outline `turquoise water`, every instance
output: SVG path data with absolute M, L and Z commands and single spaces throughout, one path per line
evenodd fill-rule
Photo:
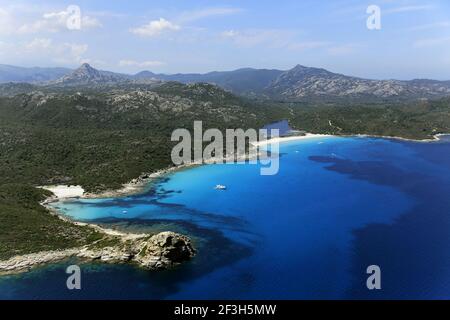
M 116 199 L 77 200 L 54 204 L 61 212 L 77 220 L 94 222 L 131 231 L 173 230 L 191 235 L 199 252 L 193 260 L 174 270 L 162 272 L 147 272 L 134 267 L 94 264 L 83 265 L 83 289 L 74 293 L 65 289 L 64 267 L 72 262 L 67 262 L 37 269 L 25 275 L 0 277 L 0 299 L 38 298 L 191 299 L 289 299 L 396 298 L 450 298 L 450 206 L 448 194 L 450 190 L 450 142 L 423 143 L 403 142 L 384 139 L 327 137 L 280 144 L 280 172 L 273 176 L 261 176 L 259 165 L 240 164 L 208 165 L 178 172 L 158 181 L 142 194 Z M 366 267 L 372 264 L 380 265 L 382 273 L 382 291 L 369 291 L 366 287 Z M 216 184 L 227 185 L 227 191 L 214 190 Z

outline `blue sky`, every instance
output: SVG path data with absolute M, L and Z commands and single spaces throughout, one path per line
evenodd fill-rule
M 369 78 L 395 78 L 400 79 L 423 78 L 450 79 L 450 1 L 440 0 L 329 0 L 317 1 L 282 0 L 276 1 L 256 0 L 234 1 L 160 0 L 70 1 L 0 1 L 0 63 L 27 66 L 56 66 L 75 67 L 85 61 L 100 69 L 131 73 L 144 70 L 167 73 L 186 72 L 206 72 L 216 70 L 229 70 L 245 67 L 288 69 L 298 64 L 325 68 L 337 72 Z M 381 30 L 370 30 L 365 26 L 368 15 L 365 11 L 369 5 L 378 5 L 381 10 Z M 66 23 L 70 15 L 68 5 L 77 5 L 81 10 L 81 30 L 69 30 Z

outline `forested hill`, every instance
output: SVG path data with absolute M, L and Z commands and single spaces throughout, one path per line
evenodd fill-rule
M 286 118 L 286 112 L 281 108 L 271 108 L 246 101 L 212 85 L 206 84 L 183 85 L 178 83 L 167 83 L 153 90 L 125 89 L 116 89 L 105 92 L 82 91 L 48 92 L 34 91 L 30 93 L 0 98 L 0 184 L 16 182 L 34 185 L 58 183 L 80 184 L 91 191 L 107 188 L 115 188 L 143 173 L 163 168 L 171 165 L 170 154 L 173 144 L 170 139 L 173 130 L 180 128 L 192 128 L 194 120 L 203 120 L 205 128 L 258 128 L 271 121 Z
M 450 104 L 448 99 L 394 104 L 374 103 L 370 104 L 354 103 L 341 104 L 311 103 L 295 103 L 248 100 L 234 95 L 216 86 L 208 84 L 185 84 L 169 82 L 160 85 L 147 87 L 125 86 L 112 87 L 107 90 L 96 90 L 88 87 L 40 91 L 36 90 L 0 99 L 0 184 L 16 182 L 32 185 L 59 183 L 81 184 L 90 191 L 108 188 L 115 188 L 145 172 L 156 170 L 171 165 L 170 152 L 173 145 L 170 139 L 173 130 L 179 128 L 192 128 L 194 120 L 202 120 L 205 128 L 259 128 L 272 121 L 288 119 L 294 128 L 316 133 L 343 134 L 367 134 L 400 136 L 408 138 L 429 138 L 437 133 L 450 132 Z
M 173 130 L 179 128 L 192 128 L 193 120 L 204 120 L 204 128 L 259 128 L 268 123 L 286 118 L 294 128 L 316 133 L 345 134 L 363 133 L 381 135 L 392 135 L 410 138 L 431 138 L 435 133 L 450 132 L 450 103 L 448 99 L 433 101 L 420 101 L 404 104 L 364 103 L 297 103 L 245 100 L 210 84 L 183 84 L 170 82 L 157 85 L 119 85 L 107 88 L 79 87 L 46 89 L 20 84 L 8 84 L 9 96 L 0 97 L 0 259 L 6 259 L 14 255 L 55 249 L 70 248 L 95 241 L 99 237 L 90 230 L 64 222 L 51 215 L 37 203 L 49 194 L 34 186 L 50 184 L 79 184 L 89 191 L 97 191 L 109 188 L 116 188 L 145 172 L 151 172 L 171 165 L 170 154 L 173 144 L 170 139 Z

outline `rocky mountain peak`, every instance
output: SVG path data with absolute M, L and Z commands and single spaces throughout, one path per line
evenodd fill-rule
M 83 63 L 82 65 L 71 73 L 63 77 L 56 81 L 56 83 L 68 85 L 75 85 L 98 84 L 102 84 L 118 82 L 126 80 L 127 76 L 111 72 L 103 71 L 98 70 L 93 67 L 87 63 Z
M 300 71 L 308 69 L 309 68 L 300 64 L 298 64 L 291 69 L 289 70 L 294 71 Z
M 134 78 L 137 79 L 151 79 L 156 77 L 157 75 L 154 73 L 150 71 L 146 70 L 139 72 L 134 75 Z
M 284 75 L 289 75 L 299 77 L 305 76 L 303 77 L 312 76 L 325 76 L 338 75 L 331 72 L 321 68 L 308 67 L 301 65 L 296 65 L 295 67 L 285 72 Z
M 87 63 L 83 63 L 80 67 L 73 71 L 71 75 L 68 76 L 73 76 L 88 79 L 97 78 L 101 76 L 100 72 L 96 69 L 91 66 Z
M 382 98 L 397 97 L 401 96 L 419 98 L 437 96 L 441 96 L 450 94 L 450 87 L 447 83 L 439 82 L 433 83 L 421 81 L 374 80 L 359 78 L 331 72 L 325 69 L 308 67 L 298 65 L 293 68 L 279 75 L 265 91 L 270 95 L 279 97 L 286 99 L 300 99 L 316 97 L 336 98 L 337 97 L 354 97 L 365 98 L 369 97 Z
M 91 66 L 91 65 L 87 63 L 83 63 L 77 70 L 84 70 L 88 72 L 96 72 L 97 70 Z

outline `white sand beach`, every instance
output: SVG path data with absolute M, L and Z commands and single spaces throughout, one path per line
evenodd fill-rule
M 74 198 L 104 198 L 124 196 L 138 193 L 143 190 L 149 181 L 169 173 L 179 170 L 203 164 L 214 163 L 214 159 L 210 159 L 203 162 L 193 163 L 165 168 L 149 174 L 143 174 L 138 178 L 124 184 L 122 188 L 117 190 L 109 190 L 98 193 L 88 193 L 80 186 L 55 185 L 53 186 L 41 186 L 40 188 L 48 190 L 54 193 L 55 197 L 47 200 L 51 201 Z M 299 136 L 295 136 L 279 137 L 252 143 L 254 147 L 262 146 L 266 146 L 273 143 L 280 143 L 313 139 L 317 139 L 329 137 L 333 137 L 333 135 L 323 134 L 318 134 L 306 133 L 305 135 Z M 403 140 L 421 142 L 429 142 L 438 141 L 441 136 L 445 136 L 449 134 L 436 134 L 433 139 L 415 140 L 389 136 L 380 136 L 360 134 L 355 135 L 341 136 L 342 137 L 372 137 Z
M 441 137 L 450 136 L 450 134 L 446 133 L 442 133 L 444 134 L 437 134 L 433 135 L 433 138 L 425 139 L 418 139 L 406 138 L 395 136 L 383 136 L 379 135 L 361 134 L 349 135 L 349 137 L 353 137 L 372 138 L 376 138 L 391 139 L 407 141 L 425 143 L 440 141 Z
M 280 143 L 294 141 L 311 139 L 316 138 L 321 138 L 330 137 L 333 135 L 319 134 L 314 134 L 308 133 L 302 136 L 297 136 L 279 137 L 266 140 L 260 141 L 253 143 L 251 143 L 255 146 L 262 146 L 274 143 Z
M 58 199 L 64 199 L 71 198 L 82 197 L 85 191 L 84 190 L 81 186 L 74 186 L 60 185 L 57 185 L 53 186 L 43 186 L 39 188 L 41 188 L 53 192 Z

